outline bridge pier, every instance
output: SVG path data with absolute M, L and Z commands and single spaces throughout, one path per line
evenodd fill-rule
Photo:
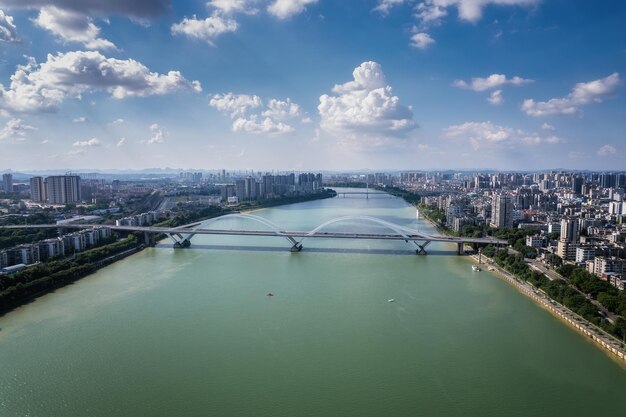
M 464 244 L 463 242 L 458 242 L 457 245 L 457 253 L 458 255 L 462 255 L 463 254 L 463 250 Z
M 173 247 L 176 248 L 189 248 L 191 245 L 190 239 L 195 235 L 192 234 L 185 237 L 179 234 L 167 233 L 165 234 L 174 242 Z
M 303 247 L 303 245 L 299 243 L 295 243 L 290 249 L 290 252 L 295 253 L 302 251 Z
M 155 244 L 154 236 L 152 233 L 148 232 L 144 232 L 144 242 L 146 246 L 154 246 Z
M 420 245 L 417 241 L 413 241 L 418 248 L 416 251 L 416 254 L 419 255 L 426 255 L 428 254 L 426 250 L 424 249 L 432 242 L 430 241 L 426 241 L 422 244 Z

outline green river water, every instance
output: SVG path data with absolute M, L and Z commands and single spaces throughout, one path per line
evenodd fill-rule
M 0 416 L 99 416 L 265 416 L 272 417 L 323 416 L 625 416 L 626 370 L 621 364 L 488 271 L 473 274 L 468 258 L 456 256 L 454 246 L 432 243 L 429 256 L 417 256 L 405 242 L 305 240 L 303 253 L 290 254 L 287 241 L 281 238 L 195 236 L 191 248 L 174 250 L 167 240 L 0 318 Z M 432 233 L 430 225 L 416 218 L 414 209 L 398 198 L 364 198 L 352 196 L 277 207 L 255 212 L 288 230 L 309 230 L 332 218 L 347 215 L 374 216 Z M 353 223 L 332 226 L 327 231 L 385 231 L 378 226 Z M 226 220 L 213 227 L 259 229 L 264 227 L 246 220 Z

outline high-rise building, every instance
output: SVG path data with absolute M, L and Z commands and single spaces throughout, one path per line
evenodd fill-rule
M 50 176 L 45 179 L 47 198 L 48 202 L 52 204 L 68 204 L 77 203 L 81 201 L 80 186 L 80 176 L 67 175 L 69 176 Z
M 513 205 L 510 196 L 506 195 L 495 195 L 492 204 L 492 208 L 491 227 L 513 227 Z
M 571 181 L 572 187 L 572 191 L 578 195 L 581 195 L 582 193 L 584 183 L 584 179 L 583 177 L 575 176 L 577 177 L 572 177 Z
M 13 192 L 13 179 L 12 174 L 6 173 L 8 174 L 3 174 L 3 188 L 4 192 L 8 193 Z
M 561 223 L 560 236 L 560 240 L 564 242 L 573 243 L 577 243 L 579 236 L 579 223 L 577 219 L 562 219 Z
M 45 184 L 44 179 L 38 176 L 36 177 L 32 177 L 30 180 L 31 200 L 35 202 L 43 202 L 47 200 L 47 196 Z
M 249 200 L 256 200 L 258 196 L 257 189 L 258 186 L 256 180 L 252 177 L 250 176 L 245 179 L 245 198 Z

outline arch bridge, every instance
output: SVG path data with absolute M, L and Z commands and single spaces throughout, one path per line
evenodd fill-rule
M 368 216 L 346 216 L 333 219 L 323 223 L 310 231 L 286 231 L 268 219 L 252 214 L 234 213 L 178 227 L 117 226 L 86 224 L 42 225 L 29 225 L 3 226 L 8 229 L 29 228 L 62 228 L 89 229 L 97 227 L 108 227 L 113 230 L 132 232 L 144 232 L 147 244 L 153 242 L 155 234 L 164 234 L 172 240 L 175 248 L 186 248 L 191 246 L 191 239 L 197 235 L 227 235 L 280 237 L 286 240 L 292 252 L 300 252 L 303 248 L 303 240 L 311 238 L 389 240 L 404 241 L 413 247 L 417 255 L 427 255 L 426 247 L 433 242 L 441 242 L 456 243 L 459 255 L 463 250 L 463 244 L 468 243 L 475 246 L 484 245 L 506 245 L 508 241 L 489 237 L 483 238 L 461 237 L 454 237 L 426 234 L 379 218 Z M 343 232 L 326 230 L 331 226 L 338 224 L 348 224 L 357 221 L 379 226 L 387 231 L 381 233 Z M 258 230 L 238 229 L 221 229 L 211 227 L 225 220 L 242 219 L 249 220 L 264 227 Z

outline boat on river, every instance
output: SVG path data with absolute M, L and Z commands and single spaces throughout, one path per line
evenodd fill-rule
M 475 272 L 480 272 L 481 270 L 481 268 L 475 265 L 472 265 L 472 270 Z

